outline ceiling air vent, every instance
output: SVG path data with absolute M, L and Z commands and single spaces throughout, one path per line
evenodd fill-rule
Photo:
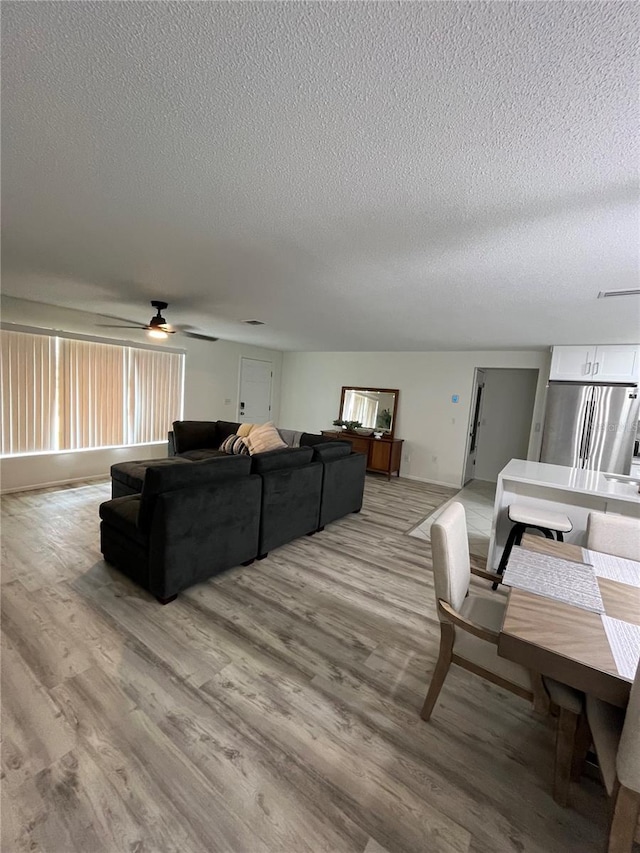
M 243 321 L 247 324 L 255 326 L 264 325 L 264 323 L 265 322 L 254 319 L 250 320 Z
M 625 290 L 600 291 L 597 298 L 601 299 L 606 298 L 622 296 L 634 296 L 640 295 L 640 289 L 629 289 Z

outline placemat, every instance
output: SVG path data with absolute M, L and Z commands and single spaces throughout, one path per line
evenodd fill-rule
M 573 562 L 560 558 L 531 551 L 521 547 L 516 547 L 512 550 L 502 582 L 513 587 L 558 600 L 571 605 L 602 614 L 605 610 L 594 570 L 592 565 Z
M 601 617 L 607 637 L 619 674 L 628 680 L 633 682 L 640 659 L 640 626 L 603 615 Z
M 640 562 L 583 548 L 583 559 L 594 566 L 595 573 L 597 576 L 636 587 L 640 587 Z

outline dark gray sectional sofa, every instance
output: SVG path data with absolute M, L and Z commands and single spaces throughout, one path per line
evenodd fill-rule
M 352 512 L 358 512 L 362 505 L 366 463 L 366 455 L 352 452 L 350 443 L 331 440 L 316 434 L 297 434 L 300 445 L 249 455 L 230 456 L 219 449 L 222 442 L 240 428 L 238 423 L 220 421 L 214 422 L 178 421 L 169 435 L 169 458 L 112 465 L 112 500 L 101 505 L 101 549 L 104 557 L 164 603 L 174 599 L 181 590 L 234 566 L 266 557 L 269 551 L 306 534 L 315 533 L 329 523 Z
M 262 485 L 260 476 L 250 474 L 251 462 L 248 457 L 234 456 L 212 462 L 195 462 L 188 465 L 150 465 L 146 469 L 141 492 L 113 499 L 100 505 L 101 550 L 106 561 L 114 565 L 164 603 L 173 600 L 180 591 L 223 570 L 242 563 L 249 563 L 257 556 Z

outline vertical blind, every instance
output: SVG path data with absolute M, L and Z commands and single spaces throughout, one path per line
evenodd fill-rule
M 183 354 L 137 349 L 129 349 L 128 385 L 130 401 L 128 409 L 128 425 L 129 443 L 145 443 L 164 439 L 172 422 L 181 417 L 181 410 L 183 379 Z
M 59 339 L 59 354 L 58 367 L 60 404 L 59 408 L 61 449 L 75 449 L 126 444 L 125 436 L 123 402 L 125 398 L 125 347 L 67 339 Z
M 55 338 L 18 332 L 1 332 L 0 337 L 0 351 L 2 386 L 2 420 L 0 433 L 2 454 L 24 453 L 32 451 L 54 450 L 57 446 Z
M 53 450 L 69 450 L 164 441 L 169 425 L 182 414 L 184 354 L 147 350 L 138 348 L 19 332 L 1 330 L 2 414 L 0 454 L 5 455 Z

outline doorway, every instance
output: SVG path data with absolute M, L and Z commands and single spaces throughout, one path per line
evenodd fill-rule
M 265 423 L 271 419 L 272 362 L 242 357 L 240 367 L 238 422 L 243 423 Z
M 473 479 L 491 482 L 496 482 L 499 473 L 512 458 L 526 459 L 528 454 L 538 378 L 538 369 L 498 368 L 477 368 L 473 391 L 467 454 L 464 477 L 464 484 Z

